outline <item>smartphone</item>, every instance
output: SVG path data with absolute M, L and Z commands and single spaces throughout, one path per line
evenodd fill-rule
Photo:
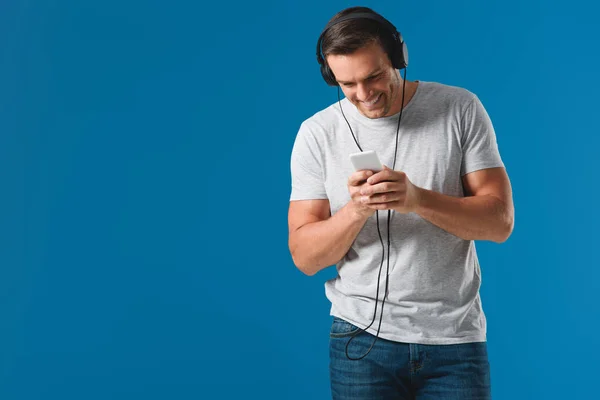
M 350 160 L 354 167 L 355 171 L 362 170 L 370 170 L 376 172 L 383 170 L 383 166 L 379 159 L 377 153 L 373 150 L 369 150 L 361 152 L 350 154 Z

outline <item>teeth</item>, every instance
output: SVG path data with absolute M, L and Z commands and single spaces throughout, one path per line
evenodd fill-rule
M 366 105 L 369 106 L 373 105 L 378 101 L 380 96 L 381 96 L 381 94 L 377 96 L 373 101 L 369 102 L 365 102 Z

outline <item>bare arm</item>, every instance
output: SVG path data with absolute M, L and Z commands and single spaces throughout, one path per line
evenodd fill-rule
M 289 248 L 295 264 L 306 275 L 312 276 L 322 269 L 338 262 L 347 252 L 365 223 L 368 217 L 357 213 L 351 201 L 329 218 L 329 200 L 304 200 L 290 202 L 289 215 Z
M 378 173 L 368 180 L 368 186 L 361 188 L 362 203 L 375 210 L 392 209 L 401 213 L 413 212 L 446 231 L 466 240 L 491 240 L 499 243 L 505 241 L 512 232 L 514 224 L 514 211 L 511 187 L 505 168 L 492 168 L 476 171 L 463 176 L 463 182 L 466 197 L 453 197 L 415 186 L 402 171 L 395 171 L 385 167 L 384 171 Z
M 504 168 L 492 168 L 473 172 L 464 176 L 463 181 L 467 197 L 457 198 L 425 189 L 419 188 L 417 196 L 419 200 L 415 212 L 437 226 L 457 236 L 467 240 L 489 240 L 499 243 L 504 242 L 512 232 L 514 224 L 514 209 L 510 182 Z
M 335 264 L 344 257 L 367 220 L 375 211 L 361 204 L 360 199 L 360 189 L 367 185 L 366 180 L 373 172 L 364 170 L 353 173 L 349 178 L 347 184 L 351 199 L 348 203 L 332 216 L 330 214 L 330 204 L 328 200 L 303 200 L 290 202 L 289 213 L 289 248 L 295 264 L 301 271 L 308 275 L 313 275 L 325 267 Z

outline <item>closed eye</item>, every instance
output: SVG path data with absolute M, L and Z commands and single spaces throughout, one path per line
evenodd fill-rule
M 372 76 L 369 77 L 365 79 L 366 82 L 370 82 L 375 81 L 381 78 L 382 76 L 382 74 L 380 72 L 379 74 Z M 353 87 L 354 85 L 354 83 L 346 82 L 348 83 L 343 83 L 341 84 L 345 87 Z

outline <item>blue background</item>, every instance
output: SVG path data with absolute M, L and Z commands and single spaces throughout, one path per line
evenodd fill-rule
M 290 191 L 289 156 L 300 122 L 336 100 L 336 91 L 321 80 L 314 53 L 317 36 L 332 14 L 355 3 L 336 1 L 206 3 L 191 1 L 3 1 L 0 5 L 0 399 L 196 399 L 200 398 L 329 399 L 328 358 L 329 305 L 322 284 L 334 275 L 333 267 L 307 278 L 294 267 L 287 246 L 287 210 Z M 477 242 L 483 277 L 481 292 L 487 319 L 494 399 L 592 399 L 600 352 L 598 300 L 600 274 L 596 241 L 598 234 L 598 92 L 597 9 L 591 1 L 474 1 L 363 2 L 391 20 L 403 33 L 410 51 L 409 78 L 462 86 L 479 95 L 495 124 L 500 150 L 512 182 L 516 212 L 515 232 L 506 243 Z

